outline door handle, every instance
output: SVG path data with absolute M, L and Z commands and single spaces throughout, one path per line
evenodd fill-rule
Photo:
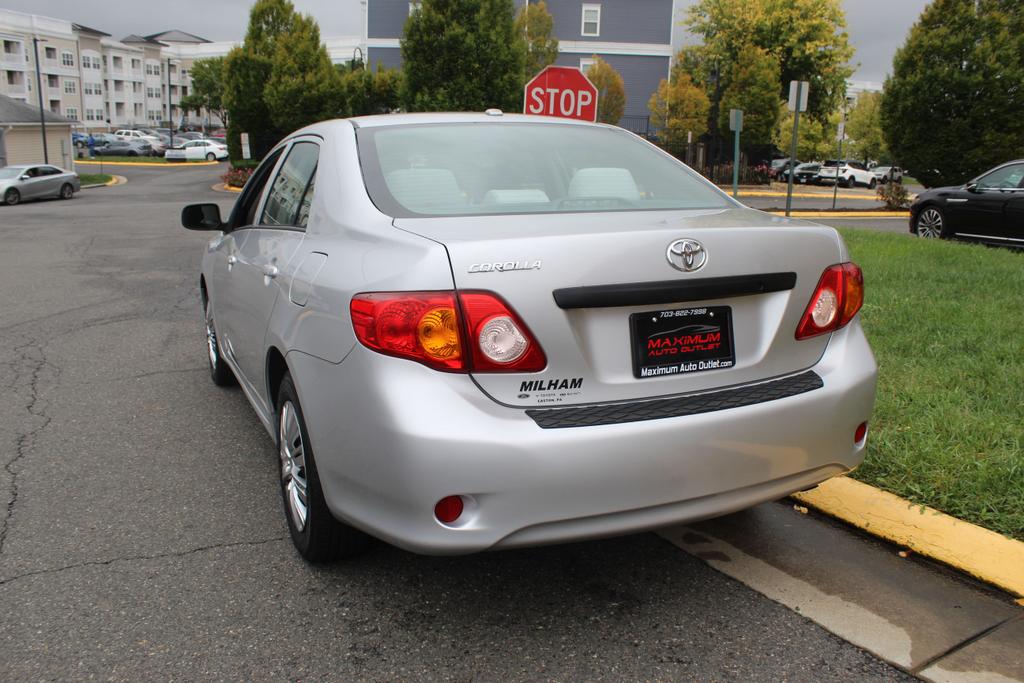
M 263 266 L 263 272 L 264 276 L 271 279 L 275 278 L 279 273 L 279 267 L 269 264 Z

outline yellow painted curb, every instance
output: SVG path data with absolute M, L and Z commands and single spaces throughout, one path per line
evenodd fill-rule
M 771 191 L 744 191 L 740 190 L 739 197 L 749 196 L 758 197 L 787 197 L 787 192 Z M 852 199 L 876 202 L 879 201 L 877 197 L 872 195 L 848 194 L 841 193 L 837 195 L 837 199 Z M 798 198 L 832 199 L 832 194 L 798 192 L 794 191 L 792 196 Z
M 228 185 L 224 183 L 219 183 L 210 187 L 215 191 L 233 193 L 240 193 L 242 190 L 242 188 L 236 188 Z
M 1024 597 L 1024 543 L 953 517 L 928 507 L 912 503 L 895 495 L 846 477 L 838 477 L 825 482 L 815 489 L 792 495 L 800 502 L 870 533 L 944 563 L 1020 597 Z
M 124 166 L 132 167 L 137 166 L 160 167 L 164 168 L 171 167 L 190 167 L 216 165 L 220 162 L 201 161 L 203 162 L 160 163 L 148 162 L 117 162 L 74 160 L 75 164 L 89 165 Z
M 838 218 L 909 218 L 909 212 L 887 211 L 791 211 L 790 217 L 799 218 L 823 218 L 827 217 Z M 769 211 L 774 215 L 785 216 L 785 211 Z

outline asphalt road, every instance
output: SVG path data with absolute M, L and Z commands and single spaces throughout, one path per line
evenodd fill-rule
M 903 679 L 907 676 L 652 534 L 589 543 L 452 558 L 419 557 L 379 544 L 361 559 L 326 567 L 310 567 L 293 553 L 282 514 L 273 445 L 238 389 L 218 389 L 208 379 L 195 275 L 206 237 L 179 228 L 179 208 L 190 201 L 218 201 L 227 210 L 234 197 L 209 190 L 220 168 L 130 170 L 128 185 L 84 191 L 74 199 L 0 207 L 0 450 L 3 458 L 0 485 L 8 505 L 0 532 L 0 670 L 3 680 L 97 679 L 576 680 L 780 680 Z

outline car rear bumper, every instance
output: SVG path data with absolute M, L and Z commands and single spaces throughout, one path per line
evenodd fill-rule
M 858 321 L 835 333 L 814 371 L 822 380 L 821 388 L 780 399 L 700 414 L 586 427 L 543 429 L 522 409 L 503 406 L 486 397 L 466 375 L 439 373 L 412 362 L 381 356 L 359 345 L 337 366 L 294 351 L 287 361 L 296 381 L 327 502 L 337 517 L 402 548 L 428 554 L 453 554 L 621 534 L 725 514 L 804 489 L 856 467 L 864 458 L 864 443 L 854 444 L 855 428 L 869 418 L 874 400 L 876 365 Z M 433 517 L 434 504 L 447 495 L 463 495 L 467 509 L 455 524 L 446 527 Z

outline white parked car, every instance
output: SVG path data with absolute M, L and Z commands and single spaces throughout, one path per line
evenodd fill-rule
M 116 139 L 127 141 L 145 142 L 149 143 L 154 153 L 159 155 L 163 153 L 166 148 L 166 144 L 159 136 L 147 133 L 140 130 L 128 129 L 117 130 L 114 135 Z
M 877 182 L 884 184 L 890 182 L 902 183 L 903 171 L 900 167 L 894 166 L 876 166 L 871 170 Z
M 824 162 L 816 178 L 817 183 L 831 184 L 838 181 L 839 185 L 849 188 L 860 185 L 873 189 L 878 182 L 874 174 L 865 167 L 863 163 L 855 161 L 839 160 L 831 159 Z
M 169 161 L 185 161 L 204 160 L 213 161 L 227 159 L 228 153 L 226 145 L 212 140 L 193 140 L 183 144 L 179 147 L 166 150 L 164 157 Z

